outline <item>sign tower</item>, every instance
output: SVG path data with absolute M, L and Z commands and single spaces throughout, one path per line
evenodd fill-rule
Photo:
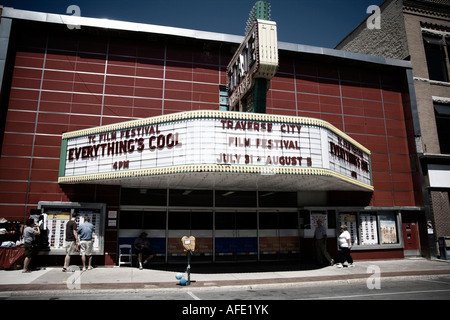
M 266 93 L 269 88 L 271 78 L 277 73 L 278 65 L 277 28 L 276 23 L 270 20 L 270 4 L 266 1 L 257 1 L 250 12 L 246 27 L 246 36 L 227 67 L 229 107 L 230 110 L 235 111 L 261 113 L 266 113 Z

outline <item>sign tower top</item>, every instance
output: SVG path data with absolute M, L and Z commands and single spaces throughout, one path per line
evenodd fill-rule
M 270 80 L 277 73 L 278 65 L 277 28 L 275 22 L 270 21 L 270 4 L 266 1 L 257 1 L 250 12 L 246 30 L 246 36 L 230 62 L 227 69 L 227 75 L 228 79 L 227 84 L 229 110 L 235 111 L 261 113 L 266 113 L 266 97 L 270 84 Z
M 249 17 L 246 24 L 245 33 L 247 34 L 254 22 L 254 21 L 259 19 L 262 20 L 270 20 L 270 3 L 266 1 L 257 1 L 252 8 L 250 12 Z

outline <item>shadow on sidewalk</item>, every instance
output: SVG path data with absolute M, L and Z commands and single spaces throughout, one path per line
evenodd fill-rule
M 299 271 L 320 269 L 327 266 L 321 266 L 311 263 L 305 263 L 297 261 L 278 261 L 276 262 L 227 262 L 205 263 L 199 263 L 191 262 L 191 272 L 195 272 L 197 274 L 209 274 L 232 273 L 245 273 L 266 272 Z M 155 270 L 179 272 L 187 268 L 187 261 L 185 264 L 181 263 L 171 264 L 150 264 L 149 269 Z

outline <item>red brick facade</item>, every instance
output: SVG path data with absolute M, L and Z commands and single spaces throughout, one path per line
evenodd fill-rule
M 63 25 L 56 25 L 14 21 L 11 33 L 10 50 L 10 92 L 4 110 L 5 118 L 0 163 L 0 201 L 3 218 L 22 220 L 40 201 L 105 202 L 110 210 L 119 210 L 120 187 L 58 185 L 61 136 L 64 132 L 182 111 L 202 109 L 219 109 L 219 87 L 226 84 L 226 67 L 238 44 L 196 40 L 174 36 L 146 35 L 130 32 L 109 31 L 84 27 L 79 30 L 69 30 Z M 280 65 L 277 75 L 272 79 L 267 96 L 267 113 L 318 118 L 329 122 L 372 151 L 371 158 L 374 192 L 353 193 L 337 192 L 332 195 L 333 204 L 382 207 L 421 206 L 421 197 L 415 197 L 415 175 L 410 166 L 410 155 L 415 153 L 413 141 L 409 140 L 411 124 L 405 69 L 309 53 L 280 50 Z M 105 251 L 115 252 L 115 231 L 106 232 Z

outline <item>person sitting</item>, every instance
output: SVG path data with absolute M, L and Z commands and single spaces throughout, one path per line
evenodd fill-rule
M 142 270 L 144 266 L 146 266 L 151 259 L 154 258 L 151 245 L 147 238 L 147 234 L 146 232 L 142 232 L 139 237 L 135 240 L 134 245 L 134 247 L 138 256 L 139 265 L 139 269 Z M 146 258 L 144 262 L 142 261 L 145 256 Z

